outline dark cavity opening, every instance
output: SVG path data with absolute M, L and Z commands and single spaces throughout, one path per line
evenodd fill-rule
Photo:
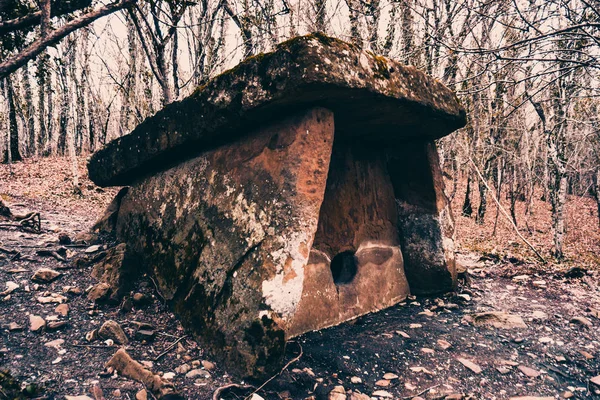
M 357 272 L 357 267 L 358 263 L 353 251 L 345 251 L 336 255 L 332 260 L 330 266 L 331 271 L 334 282 L 337 285 L 342 284 L 346 284 L 352 282 Z

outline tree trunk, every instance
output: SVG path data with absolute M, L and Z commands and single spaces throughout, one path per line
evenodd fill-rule
M 30 157 L 36 154 L 35 122 L 35 111 L 33 98 L 33 94 L 31 86 L 31 81 L 28 67 L 23 68 L 23 83 L 25 95 L 25 102 L 26 110 L 25 108 L 27 140 L 27 155 Z
M 21 161 L 22 159 L 19 148 L 19 136 L 16 109 L 14 95 L 15 97 L 14 90 L 11 78 L 7 77 L 5 80 L 6 84 L 6 92 L 8 104 L 9 128 L 9 144 L 4 159 L 7 164 L 15 161 Z
M 598 219 L 598 226 L 600 230 L 600 168 L 597 168 L 595 172 L 594 191 L 595 196 L 597 205 Z
M 465 198 L 462 207 L 462 215 L 466 217 L 471 217 L 473 212 L 471 200 L 471 185 L 472 181 L 471 175 L 470 171 L 467 176 L 467 185 L 465 194 Z

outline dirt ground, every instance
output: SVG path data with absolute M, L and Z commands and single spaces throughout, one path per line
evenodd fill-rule
M 304 335 L 289 342 L 286 357 L 289 366 L 256 393 L 264 399 L 342 399 L 340 385 L 348 399 L 380 398 L 411 399 L 418 396 L 428 399 L 507 399 L 517 396 L 587 399 L 600 397 L 600 387 L 589 381 L 600 374 L 600 269 L 589 252 L 599 246 L 596 216 L 572 198 L 569 210 L 581 211 L 570 219 L 595 232 L 569 236 L 568 263 L 540 266 L 502 230 L 497 238 L 483 239 L 490 226 L 477 230 L 465 217 L 457 217 L 461 260 L 469 269 L 462 276 L 458 292 L 435 298 L 412 298 L 397 306 L 330 329 Z M 8 370 L 26 397 L 54 399 L 83 395 L 96 399 L 135 399 L 144 385 L 106 372 L 104 366 L 120 346 L 98 340 L 89 343 L 85 335 L 109 319 L 119 323 L 129 338 L 126 351 L 157 374 L 169 377 L 185 399 L 211 399 L 216 389 L 232 383 L 239 385 L 220 392 L 222 399 L 244 399 L 264 382 L 244 382 L 226 373 L 201 346 L 193 342 L 161 299 L 149 277 L 142 277 L 133 287 L 150 300 L 144 305 L 97 306 L 87 300 L 85 293 L 96 281 L 90 276 L 91 266 L 76 267 L 72 261 L 86 251 L 87 246 L 66 247 L 66 262 L 38 254 L 38 250 L 59 249 L 58 238 L 60 231 L 72 237 L 89 228 L 116 191 L 98 189 L 85 179 L 84 159 L 79 164 L 82 195 L 74 194 L 71 183 L 72 169 L 62 158 L 0 167 L 0 196 L 10 204 L 12 212 L 39 211 L 42 217 L 41 235 L 10 227 L 0 228 L 0 293 L 14 283 L 19 287 L 0 296 L 0 370 Z M 508 329 L 481 325 L 482 318 L 472 316 L 489 311 L 502 311 L 504 316 L 520 316 L 526 326 Z M 57 303 L 43 304 L 37 299 L 55 293 L 64 296 L 71 311 L 64 318 L 56 311 Z M 34 283 L 31 278 L 35 271 L 46 266 L 63 274 L 51 283 Z M 157 333 L 153 340 L 136 336 L 136 322 L 149 323 Z M 43 317 L 48 325 L 38 333 L 30 331 L 30 314 Z M 190 377 L 179 367 L 183 365 L 209 372 Z M 586 237 L 580 253 L 576 251 L 578 237 Z M 0 398 L 9 398 L 5 387 L 1 386 Z

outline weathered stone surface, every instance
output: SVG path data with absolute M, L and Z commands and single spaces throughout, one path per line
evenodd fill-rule
M 315 109 L 256 132 L 242 143 L 222 147 L 137 183 L 122 200 L 117 227 L 118 236 L 127 241 L 129 249 L 151 266 L 162 295 L 173 303 L 176 311 L 197 334 L 199 339 L 210 344 L 228 364 L 243 374 L 263 371 L 268 367 L 275 368 L 282 354 L 286 336 L 285 330 L 302 297 L 304 271 L 318 224 L 319 208 L 323 200 L 333 138 L 333 114 L 325 109 Z
M 437 293 L 452 289 L 456 280 L 453 247 L 453 225 L 433 140 L 464 124 L 464 112 L 450 91 L 418 71 L 362 51 L 348 44 L 318 35 L 299 38 L 281 45 L 275 53 L 251 59 L 215 80 L 183 102 L 168 107 L 132 132 L 94 155 L 89 165 L 90 176 L 99 184 L 131 183 L 131 187 L 114 201 L 102 223 L 126 246 L 94 267 L 94 274 L 104 287 L 89 292 L 107 297 L 122 290 L 124 272 L 145 266 L 154 277 L 162 296 L 170 302 L 185 324 L 228 369 L 241 375 L 264 375 L 276 371 L 287 339 L 310 330 L 323 328 L 393 305 L 411 293 Z
M 478 326 L 486 325 L 491 326 L 502 329 L 527 328 L 527 326 L 521 317 L 517 315 L 509 314 L 505 312 L 501 311 L 489 311 L 472 315 L 474 325 L 480 325 Z
M 127 280 L 129 269 L 125 262 L 126 250 L 126 243 L 121 243 L 114 247 L 107 250 L 106 255 L 99 260 L 94 266 L 92 272 L 92 276 L 99 281 L 88 294 L 88 298 L 92 301 L 108 301 L 117 302 L 123 294 L 127 287 Z
M 274 115 L 282 115 L 309 106 L 321 106 L 334 111 L 339 135 L 377 140 L 397 141 L 418 138 L 427 141 L 441 137 L 464 125 L 466 121 L 465 112 L 452 92 L 440 83 L 416 69 L 360 49 L 354 45 L 321 35 L 315 34 L 292 39 L 279 45 L 274 52 L 251 57 L 231 70 L 220 75 L 186 99 L 173 103 L 138 126 L 132 133 L 112 142 L 92 156 L 88 166 L 90 178 L 99 185 L 126 185 L 152 170 L 162 169 L 188 156 L 248 133 L 253 128 L 272 121 Z
M 98 331 L 98 336 L 103 339 L 112 339 L 115 343 L 120 344 L 128 344 L 128 339 L 126 335 L 118 323 L 112 320 L 108 320 L 102 325 Z

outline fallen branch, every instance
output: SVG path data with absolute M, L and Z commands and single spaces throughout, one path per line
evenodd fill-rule
M 182 340 L 188 336 L 186 335 L 185 335 L 175 341 L 169 346 L 161 353 L 154 359 L 155 362 L 159 360 L 170 351 Z
M 182 398 L 176 391 L 172 384 L 164 380 L 159 376 L 154 374 L 143 366 L 143 365 L 132 359 L 124 349 L 119 349 L 106 365 L 107 368 L 112 368 L 122 376 L 138 381 L 145 385 L 158 399 L 167 398 L 173 400 Z
M 519 237 L 535 254 L 541 261 L 545 265 L 546 261 L 530 242 L 520 233 L 518 228 L 512 219 L 506 211 L 502 206 L 499 201 L 496 197 L 481 173 L 474 162 L 470 156 L 469 160 L 480 179 L 490 194 L 492 198 L 497 205 L 500 210 L 507 220 L 511 225 Z

